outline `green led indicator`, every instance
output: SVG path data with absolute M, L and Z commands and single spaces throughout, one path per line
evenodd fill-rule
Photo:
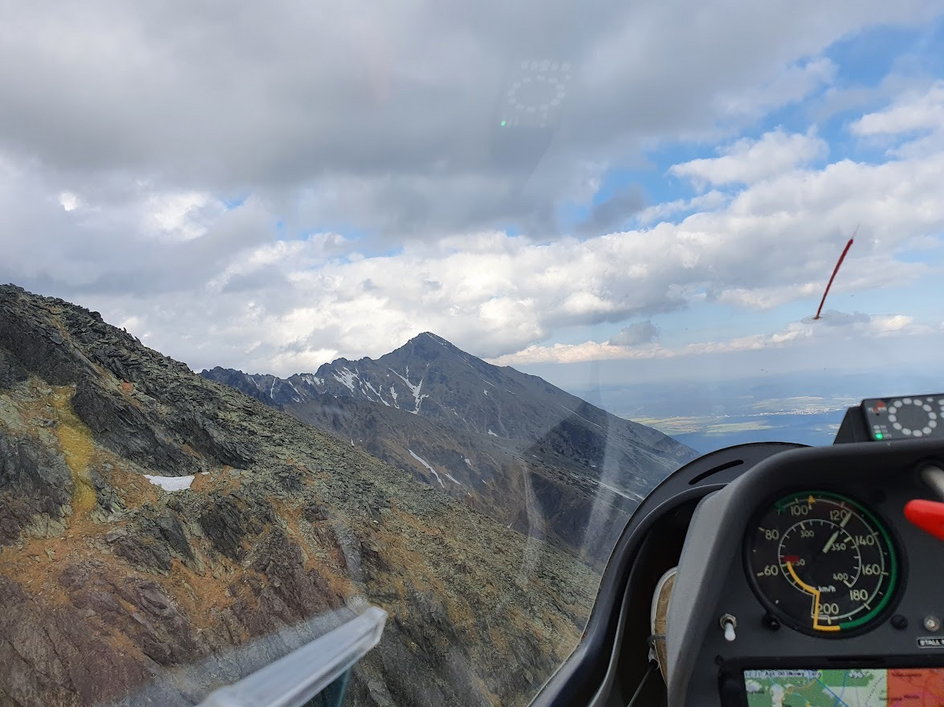
M 875 439 L 878 440 L 882 440 L 884 437 L 885 436 L 881 433 L 875 433 Z
M 505 120 L 501 120 L 500 125 L 501 127 L 505 127 L 507 125 L 507 121 Z

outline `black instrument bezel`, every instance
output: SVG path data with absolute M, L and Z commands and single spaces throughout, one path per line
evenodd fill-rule
M 850 494 L 845 488 L 841 489 L 825 484 L 815 489 L 800 487 L 790 490 L 782 490 L 770 496 L 753 513 L 745 530 L 742 542 L 742 559 L 743 569 L 749 585 L 755 596 L 766 611 L 783 625 L 802 634 L 828 640 L 840 640 L 861 635 L 873 630 L 889 618 L 897 607 L 903 592 L 907 579 L 907 560 L 902 543 L 895 530 L 894 526 L 872 505 L 862 500 L 858 494 Z M 813 630 L 804 626 L 778 608 L 761 589 L 751 569 L 751 545 L 754 530 L 760 521 L 777 501 L 795 494 L 808 492 L 814 494 L 822 493 L 838 495 L 849 500 L 874 517 L 881 526 L 887 536 L 897 564 L 897 576 L 888 601 L 880 613 L 862 625 L 854 628 L 833 633 Z

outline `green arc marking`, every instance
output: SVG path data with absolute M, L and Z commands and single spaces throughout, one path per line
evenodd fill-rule
M 885 526 L 873 513 L 859 503 L 843 495 L 824 491 L 804 491 L 791 494 L 773 505 L 779 512 L 799 500 L 805 500 L 812 495 L 815 499 L 824 498 L 835 499 L 846 503 L 856 512 L 869 521 L 882 534 L 889 557 L 889 577 L 887 585 L 887 590 L 877 605 L 866 614 L 856 619 L 838 624 L 839 630 L 847 630 L 856 628 L 872 620 L 880 614 L 887 606 L 895 592 L 898 580 L 898 560 L 896 550 L 890 535 Z

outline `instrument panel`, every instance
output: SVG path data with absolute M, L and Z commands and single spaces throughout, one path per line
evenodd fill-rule
M 918 681 L 941 694 L 913 704 L 944 704 L 944 542 L 910 522 L 904 508 L 916 498 L 925 503 L 943 500 L 922 474 L 927 467 L 944 469 L 944 442 L 934 438 L 890 443 L 873 442 L 789 451 L 769 458 L 699 504 L 688 530 L 669 611 L 667 635 L 669 705 L 684 705 L 849 704 L 893 704 L 896 686 Z

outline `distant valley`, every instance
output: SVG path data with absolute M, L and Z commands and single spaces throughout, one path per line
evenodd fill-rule
M 615 412 L 654 427 L 703 453 L 735 444 L 764 441 L 786 441 L 818 446 L 831 444 L 848 407 L 857 405 L 862 399 L 887 395 L 907 395 L 923 390 L 936 390 L 941 387 L 940 378 L 934 371 L 920 372 L 912 371 L 892 373 L 878 381 L 874 375 L 832 369 L 824 371 L 741 376 L 735 379 L 717 379 L 706 377 L 614 385 L 593 388 L 577 387 L 574 392 Z
M 694 431 L 676 431 L 679 427 L 677 419 L 647 420 L 648 424 L 662 430 L 702 453 L 737 444 L 768 441 L 792 442 L 814 446 L 831 445 L 847 408 L 838 408 L 830 411 L 802 413 L 790 412 L 741 415 L 730 415 L 720 418 L 709 417 L 690 420 L 693 426 L 698 426 Z

